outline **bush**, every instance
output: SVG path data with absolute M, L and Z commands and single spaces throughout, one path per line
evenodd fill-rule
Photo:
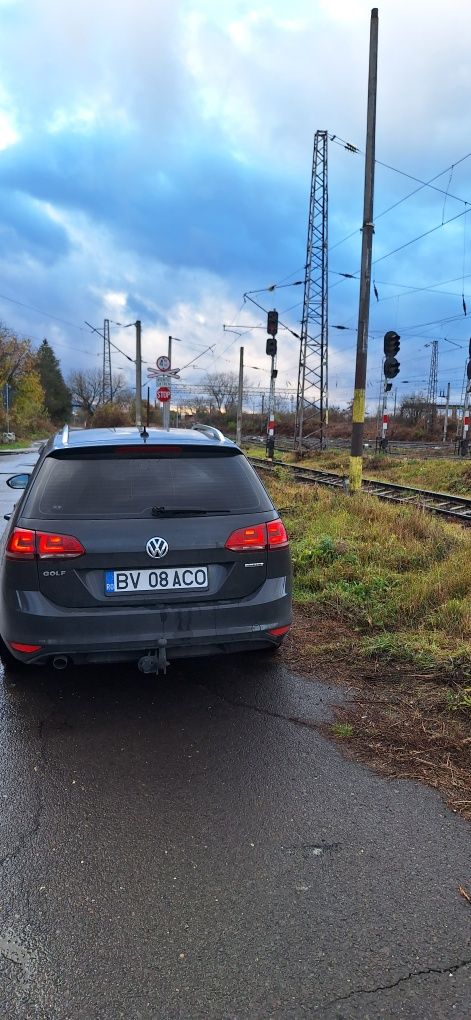
M 103 428 L 108 428 L 128 426 L 132 424 L 129 412 L 122 407 L 116 404 L 105 404 L 98 406 L 94 413 L 90 423 L 92 427 Z

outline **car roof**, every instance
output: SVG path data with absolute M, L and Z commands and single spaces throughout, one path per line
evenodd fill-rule
M 236 449 L 236 445 L 215 428 L 211 426 L 202 425 L 189 429 L 172 428 L 167 430 L 149 426 L 143 431 L 136 426 L 132 427 L 77 429 L 70 429 L 66 426 L 52 438 L 50 450 L 58 450 L 94 446 L 122 446 L 163 445 L 192 445 L 200 447 L 221 447 Z

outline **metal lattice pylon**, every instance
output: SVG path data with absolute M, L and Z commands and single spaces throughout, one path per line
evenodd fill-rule
M 304 289 L 303 313 L 301 331 L 296 413 L 295 440 L 295 449 L 302 451 L 304 443 L 308 440 L 323 448 L 328 417 L 328 219 L 327 154 L 328 136 L 327 131 L 317 131 L 314 138 Z
M 438 370 L 438 341 L 435 340 L 425 346 L 431 346 L 432 350 L 428 385 L 427 400 L 427 412 L 430 432 L 433 434 L 436 425 L 437 405 L 437 392 Z
M 104 319 L 103 344 L 103 363 L 102 386 L 102 404 L 112 402 L 113 398 L 112 383 L 111 355 L 110 338 L 110 323 L 108 319 Z

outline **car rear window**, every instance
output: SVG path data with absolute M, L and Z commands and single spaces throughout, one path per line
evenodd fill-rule
M 260 512 L 270 510 L 272 505 L 259 479 L 244 456 L 238 452 L 204 449 L 190 450 L 179 447 L 162 451 L 162 457 L 151 447 L 134 449 L 117 447 L 110 451 L 93 450 L 51 455 L 46 458 L 33 485 L 22 514 L 22 518 L 87 519 L 150 517 L 154 506 L 183 510 L 196 508 L 212 513 L 219 511 L 227 513 Z

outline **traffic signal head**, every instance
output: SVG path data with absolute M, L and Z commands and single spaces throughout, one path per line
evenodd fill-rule
M 384 353 L 386 357 L 393 358 L 398 352 L 400 348 L 400 336 L 396 332 L 391 330 L 387 332 L 384 336 Z
M 275 357 L 277 353 L 277 342 L 274 337 L 270 336 L 271 337 L 267 337 L 266 346 L 266 354 L 270 356 Z
M 399 372 L 400 368 L 400 364 L 395 357 L 386 357 L 384 363 L 384 374 L 386 378 L 391 379 L 396 377 Z
M 278 313 L 276 310 L 272 310 L 267 313 L 267 333 L 274 337 L 276 336 L 278 329 Z

